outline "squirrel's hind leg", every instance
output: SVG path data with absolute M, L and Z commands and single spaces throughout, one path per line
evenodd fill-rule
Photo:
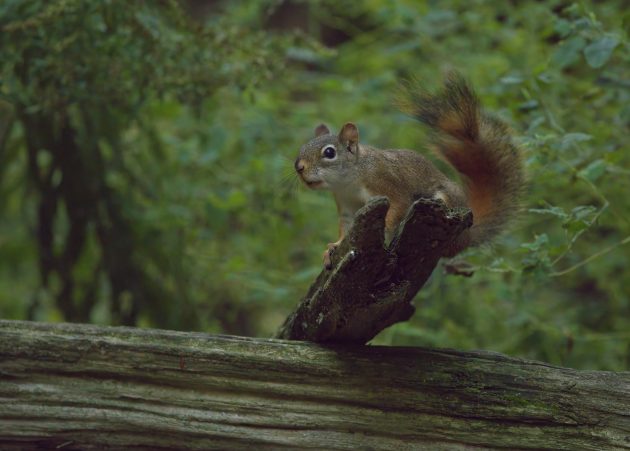
M 332 269 L 332 256 L 336 249 L 339 245 L 341 242 L 343 238 L 340 238 L 337 242 L 328 244 L 326 249 L 323 254 L 323 261 L 325 269 L 329 270 Z

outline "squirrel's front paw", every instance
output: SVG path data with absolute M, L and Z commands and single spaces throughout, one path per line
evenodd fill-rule
M 329 270 L 332 269 L 332 256 L 339 244 L 338 242 L 336 243 L 330 243 L 327 245 L 327 249 L 324 251 L 323 256 L 323 261 L 325 269 Z

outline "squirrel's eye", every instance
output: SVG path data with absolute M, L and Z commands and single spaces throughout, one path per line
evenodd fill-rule
M 331 159 L 335 158 L 336 152 L 335 147 L 331 146 L 326 146 L 328 147 L 325 147 L 322 153 L 322 155 L 325 157 L 323 158 Z

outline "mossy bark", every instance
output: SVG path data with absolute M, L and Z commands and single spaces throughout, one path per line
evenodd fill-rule
M 190 333 L 81 325 L 0 321 L 0 449 L 159 449 L 466 449 L 475 448 L 595 450 L 630 449 L 630 373 L 577 371 L 491 353 L 394 347 L 322 345 L 308 342 L 255 339 Z

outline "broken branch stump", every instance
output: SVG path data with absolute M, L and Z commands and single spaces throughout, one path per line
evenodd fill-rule
M 411 302 L 414 296 L 427 280 L 436 266 L 446 247 L 450 245 L 461 232 L 472 225 L 472 213 L 468 210 L 448 210 L 443 203 L 429 199 L 418 199 L 410 208 L 389 245 L 384 242 L 385 216 L 389 207 L 389 201 L 384 197 L 378 197 L 369 202 L 356 213 L 353 226 L 333 255 L 333 269 L 322 271 L 296 309 L 286 320 L 277 333 L 277 338 L 326 342 L 364 344 L 389 325 L 409 319 L 415 310 Z

